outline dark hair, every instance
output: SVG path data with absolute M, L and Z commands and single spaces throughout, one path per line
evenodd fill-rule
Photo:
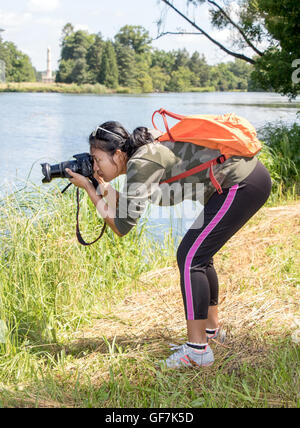
M 135 152 L 138 148 L 146 144 L 153 142 L 154 140 L 153 136 L 149 133 L 148 129 L 144 127 L 139 127 L 134 130 L 132 134 L 129 134 L 127 130 L 118 122 L 110 121 L 99 126 L 104 129 L 98 129 L 96 133 L 92 133 L 89 138 L 90 147 L 96 148 L 108 153 L 112 156 L 118 149 L 126 153 L 129 159 Z

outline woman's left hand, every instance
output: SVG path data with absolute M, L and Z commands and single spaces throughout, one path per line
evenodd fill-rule
M 74 172 L 67 168 L 66 167 L 66 172 L 73 177 L 69 179 L 71 183 L 80 188 L 86 189 L 90 182 L 88 178 L 80 174 Z

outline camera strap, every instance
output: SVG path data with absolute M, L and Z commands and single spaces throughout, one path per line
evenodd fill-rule
M 79 221 L 80 202 L 80 192 L 78 187 L 77 189 L 77 214 L 76 235 L 79 242 L 81 244 L 85 246 L 88 246 L 93 244 L 97 242 L 102 236 L 106 228 L 106 223 L 104 223 L 104 225 L 98 238 L 96 239 L 92 242 L 88 243 L 84 241 L 80 232 Z

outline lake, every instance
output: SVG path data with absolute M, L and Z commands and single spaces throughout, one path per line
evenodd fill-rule
M 0 93 L 0 194 L 7 184 L 15 183 L 18 187 L 25 182 L 29 174 L 32 182 L 39 184 L 42 178 L 40 164 L 44 162 L 55 163 L 71 159 L 73 154 L 89 151 L 88 136 L 96 126 L 108 120 L 116 120 L 120 122 L 130 131 L 139 126 L 145 126 L 152 127 L 151 118 L 154 111 L 162 107 L 179 114 L 214 114 L 235 113 L 248 119 L 257 129 L 269 122 L 281 120 L 287 123 L 291 123 L 297 120 L 297 113 L 299 109 L 294 102 L 289 103 L 288 98 L 272 93 L 231 93 L 177 93 L 138 95 L 94 95 L 10 93 Z M 176 220 L 175 235 L 184 233 L 189 223 L 185 221 L 178 233 L 178 224 Z M 162 223 L 166 226 L 170 223 L 164 220 Z M 173 215 L 174 209 L 168 210 Z

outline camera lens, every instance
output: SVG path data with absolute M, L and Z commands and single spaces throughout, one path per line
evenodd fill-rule
M 46 163 L 42 164 L 41 163 L 42 168 L 42 172 L 44 176 L 43 180 L 41 181 L 44 183 L 50 182 L 51 180 L 51 168 L 50 164 Z
M 91 177 L 93 174 L 93 159 L 89 153 L 83 153 L 72 156 L 77 160 L 62 162 L 58 164 L 52 165 L 47 163 L 41 164 L 44 177 L 42 181 L 44 183 L 48 183 L 54 178 L 71 178 L 71 176 L 66 172 L 66 168 L 68 168 L 72 171 L 87 177 Z

